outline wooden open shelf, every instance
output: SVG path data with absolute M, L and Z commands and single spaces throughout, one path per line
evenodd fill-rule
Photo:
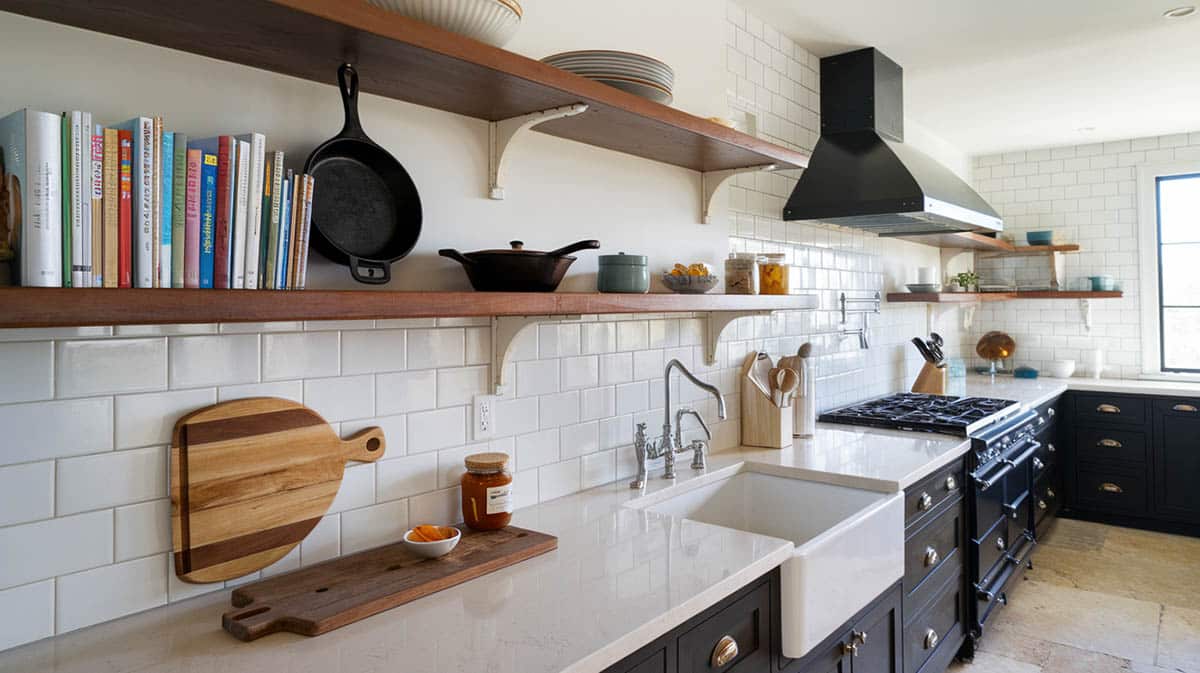
M 567 293 L 336 291 L 257 291 L 249 290 L 0 288 L 0 328 L 254 322 L 493 316 L 563 316 L 570 315 L 689 312 L 739 312 L 785 310 L 810 310 L 817 307 L 816 296 L 721 295 Z
M 785 148 L 670 107 L 655 103 L 510 52 L 353 0 L 0 0 L 3 10 L 334 85 L 339 64 L 353 62 L 359 71 L 362 91 L 493 122 L 580 102 L 590 106 L 582 115 L 543 123 L 536 131 L 703 172 L 774 164 L 778 168 L 807 167 L 809 155 Z M 341 119 L 329 119 L 330 135 L 341 125 Z M 332 88 L 327 95 L 334 100 L 338 94 Z
M 951 292 L 935 293 L 915 293 L 903 292 L 886 294 L 887 301 L 897 303 L 973 303 L 983 301 L 1005 301 L 1019 299 L 1105 299 L 1122 297 L 1123 293 L 1118 291 L 1015 291 L 1011 292 L 962 293 Z
M 1001 252 L 1012 252 L 1017 247 L 1000 238 L 982 234 L 967 232 L 955 233 L 903 236 L 896 237 L 904 240 L 945 249 L 975 250 Z
M 1077 244 L 1063 244 L 1059 245 L 1013 246 L 1011 250 L 998 250 L 988 251 L 982 250 L 979 252 L 986 252 L 993 256 L 1021 256 L 1044 255 L 1055 253 L 1061 253 L 1078 252 L 1081 247 Z

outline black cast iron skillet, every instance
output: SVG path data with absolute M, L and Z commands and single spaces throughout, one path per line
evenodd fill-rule
M 554 292 L 575 259 L 570 253 L 586 249 L 596 249 L 601 246 L 598 240 L 584 240 L 548 252 L 525 250 L 521 241 L 510 241 L 511 250 L 486 250 L 467 253 L 461 253 L 453 249 L 441 249 L 438 254 L 458 261 L 462 264 L 474 289 L 481 291 Z
M 348 265 L 353 278 L 361 283 L 382 284 L 390 281 L 390 265 L 409 254 L 416 244 L 421 231 L 422 209 L 416 186 L 400 163 L 366 135 L 359 120 L 357 107 L 358 77 L 353 65 L 343 64 L 338 70 L 338 80 L 345 111 L 345 123 L 340 133 L 312 151 L 303 170 L 314 177 L 314 196 L 310 239 L 322 255 L 337 263 Z

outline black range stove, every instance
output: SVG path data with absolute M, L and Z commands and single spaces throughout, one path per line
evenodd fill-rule
M 977 397 L 960 397 L 910 393 L 899 393 L 820 414 L 819 421 L 914 431 L 932 432 L 962 436 L 967 436 L 1012 414 L 1021 409 L 1017 401 Z

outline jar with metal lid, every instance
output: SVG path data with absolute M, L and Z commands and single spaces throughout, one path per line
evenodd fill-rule
M 597 282 L 599 291 L 607 293 L 648 293 L 650 286 L 650 276 L 647 256 L 641 255 L 628 255 L 620 251 L 617 255 L 601 255 L 598 259 L 598 275 Z
M 759 257 L 758 253 L 742 252 L 731 252 L 725 263 L 726 294 L 733 294 L 752 295 L 758 293 L 758 263 Z
M 759 264 L 759 288 L 760 294 L 769 295 L 784 295 L 789 294 L 789 269 L 786 263 L 786 253 L 770 253 L 762 256 L 762 260 Z
M 464 460 L 467 471 L 462 475 L 461 484 L 462 510 L 465 524 L 475 530 L 498 530 L 510 524 L 513 508 L 512 475 L 506 468 L 509 456 L 499 451 L 467 455 Z

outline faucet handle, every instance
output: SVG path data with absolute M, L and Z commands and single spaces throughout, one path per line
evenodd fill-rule
M 645 440 L 647 424 L 645 422 L 641 422 L 636 424 L 635 439 L 638 440 L 643 441 Z
M 699 470 L 706 469 L 706 460 L 705 456 L 706 442 L 700 439 L 696 439 L 691 442 L 690 447 L 693 452 L 693 459 L 690 466 L 692 469 Z

